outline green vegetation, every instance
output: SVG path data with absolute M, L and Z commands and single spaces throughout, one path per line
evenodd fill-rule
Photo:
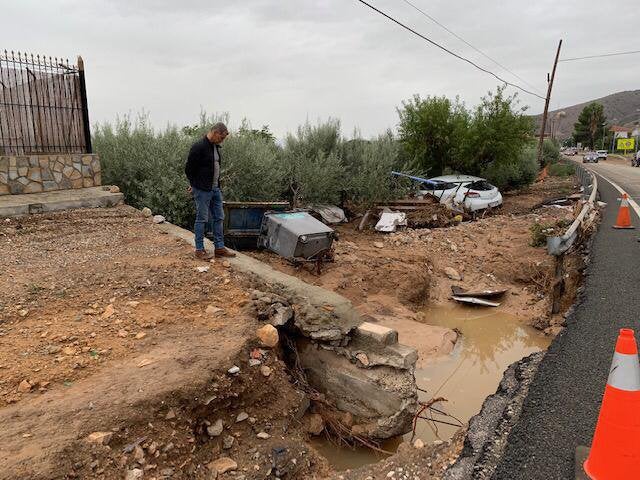
M 596 149 L 596 144 L 601 144 L 605 132 L 607 119 L 604 113 L 604 108 L 602 104 L 594 102 L 585 107 L 579 115 L 577 123 L 574 124 L 574 130 L 573 139 L 576 143 L 580 142 L 588 147 L 592 150 Z
M 573 175 L 576 172 L 573 166 L 569 164 L 559 163 L 554 163 L 549 166 L 549 174 L 553 176 L 566 177 Z
M 256 130 L 245 120 L 224 142 L 221 178 L 226 200 L 257 201 L 289 200 L 295 206 L 325 203 L 362 207 L 407 195 L 412 182 L 390 176 L 393 170 L 412 171 L 424 177 L 453 172 L 483 176 L 502 189 L 521 187 L 532 182 L 538 173 L 533 136 L 533 122 L 519 106 L 516 96 L 506 96 L 502 87 L 494 93 L 490 92 L 474 110 L 469 110 L 457 98 L 454 102 L 444 98 L 414 96 L 399 109 L 399 137 L 389 131 L 373 139 L 363 139 L 356 133 L 349 139 L 343 137 L 339 120 L 331 119 L 315 125 L 305 123 L 279 143 L 266 125 Z M 94 130 L 93 144 L 103 163 L 103 183 L 119 185 L 127 203 L 139 208 L 146 206 L 163 215 L 172 223 L 188 226 L 192 223 L 194 211 L 184 172 L 184 166 L 190 146 L 205 134 L 209 126 L 218 121 L 229 122 L 228 115 L 209 116 L 202 114 L 198 122 L 181 128 L 170 126 L 158 131 L 151 127 L 147 116 L 143 114 L 133 119 L 127 115 L 112 124 L 97 125 Z M 556 145 L 545 146 L 545 161 L 551 163 L 558 154 Z
M 417 95 L 404 103 L 398 111 L 400 118 L 399 134 L 402 148 L 414 167 L 430 176 L 456 171 L 485 177 L 500 188 L 514 188 L 531 183 L 535 178 L 538 168 L 530 149 L 535 147 L 533 141 L 533 120 L 524 114 L 527 109 L 518 107 L 517 95 L 505 96 L 504 88 L 500 87 L 494 93 L 490 92 L 474 110 L 469 110 L 457 98 L 453 102 L 443 97 L 429 97 L 423 99 Z
M 255 131 L 245 120 L 237 132 L 232 132 L 223 145 L 223 160 L 221 178 L 226 200 L 269 201 L 285 199 L 298 206 L 314 203 L 339 203 L 345 199 L 361 206 L 403 196 L 408 192 L 407 183 L 393 178 L 389 173 L 395 169 L 405 169 L 399 154 L 398 145 L 390 132 L 370 141 L 357 138 L 346 140 L 341 135 L 339 121 L 331 120 L 317 125 L 305 124 L 294 134 L 288 135 L 282 147 L 278 145 L 267 127 Z M 228 116 L 209 117 L 202 115 L 198 124 L 178 129 L 172 125 L 159 132 L 150 127 L 147 116 L 142 115 L 133 120 L 129 117 L 120 118 L 114 126 L 107 124 L 96 126 L 93 141 L 96 152 L 100 154 L 103 167 L 103 183 L 120 185 L 127 203 L 138 208 L 146 206 L 166 217 L 169 222 L 189 227 L 193 221 L 194 211 L 184 171 L 185 161 L 191 145 L 206 132 L 208 126 L 218 121 L 228 122 Z

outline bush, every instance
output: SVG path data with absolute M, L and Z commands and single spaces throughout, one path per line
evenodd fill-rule
M 556 141 L 548 139 L 544 139 L 543 144 L 542 161 L 543 165 L 550 165 L 558 162 L 561 158 L 560 151 L 559 147 Z
M 560 163 L 550 164 L 548 168 L 549 175 L 563 177 L 567 177 L 575 174 L 575 170 L 572 165 Z
M 487 167 L 481 174 L 500 189 L 516 189 L 531 184 L 537 176 L 539 169 L 537 158 L 537 153 L 535 147 L 531 146 L 522 150 L 518 156 L 512 162 L 494 162 Z
M 400 157 L 400 145 L 394 138 L 390 131 L 374 140 L 365 140 L 357 138 L 346 142 L 343 147 L 343 158 L 348 177 L 346 182 L 347 196 L 354 204 L 367 208 L 377 202 L 383 202 L 403 197 L 409 192 L 412 182 L 406 179 L 392 176 L 391 172 L 395 170 L 408 170 L 402 164 Z

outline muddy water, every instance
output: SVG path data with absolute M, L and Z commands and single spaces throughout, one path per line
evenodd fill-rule
M 420 393 L 420 399 L 425 401 L 435 397 L 444 397 L 449 401 L 438 404 L 438 408 L 465 422 L 478 413 L 485 398 L 495 392 L 505 369 L 512 363 L 532 353 L 546 349 L 550 343 L 549 339 L 531 327 L 525 326 L 523 321 L 514 316 L 502 313 L 497 309 L 462 307 L 449 308 L 443 307 L 434 307 L 423 311 L 426 323 L 460 329 L 462 335 L 451 355 L 436 360 L 422 368 L 416 370 L 416 381 L 419 387 L 428 391 Z M 447 440 L 456 432 L 456 427 L 439 424 L 434 425 L 422 420 L 418 422 L 417 436 L 427 443 L 438 439 Z M 452 420 L 441 417 L 434 417 L 450 422 Z
M 431 307 L 422 312 L 422 318 L 427 324 L 459 329 L 463 333 L 451 354 L 421 363 L 415 374 L 418 386 L 427 392 L 420 392 L 420 400 L 426 401 L 434 397 L 444 397 L 449 401 L 437 404 L 437 408 L 454 416 L 462 422 L 466 422 L 479 411 L 485 398 L 495 392 L 505 369 L 512 363 L 532 353 L 546 349 L 550 340 L 514 316 L 502 313 L 499 309 L 493 309 L 453 306 L 449 307 Z M 351 469 L 379 461 L 383 456 L 365 449 L 351 450 L 337 447 L 325 441 L 318 441 L 313 446 L 326 457 L 336 470 Z M 415 436 L 427 443 L 437 440 L 448 440 L 457 431 L 457 427 L 419 420 Z M 400 342 L 419 348 L 420 339 L 415 335 L 404 339 L 400 334 Z M 394 451 L 403 439 L 393 439 L 381 446 L 386 450 Z M 433 418 L 454 423 L 450 418 L 437 415 Z M 404 437 L 410 439 L 411 433 Z

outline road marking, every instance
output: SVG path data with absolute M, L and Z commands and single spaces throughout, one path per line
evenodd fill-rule
M 608 178 L 592 169 L 591 171 L 613 186 L 617 190 L 622 194 L 627 194 L 629 203 L 632 208 L 633 208 L 635 213 L 638 218 L 640 218 L 640 207 L 632 197 L 623 189 L 617 184 Z

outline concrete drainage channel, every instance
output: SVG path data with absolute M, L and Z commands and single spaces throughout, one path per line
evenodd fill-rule
M 376 440 L 392 438 L 408 431 L 417 408 L 417 389 L 414 374 L 417 357 L 416 350 L 398 343 L 398 336 L 396 331 L 377 324 L 363 322 L 348 300 L 341 296 L 284 274 L 249 256 L 240 254 L 229 261 L 233 268 L 253 279 L 257 289 L 252 292 L 259 318 L 277 327 L 293 344 L 297 362 L 306 375 L 309 386 L 327 399 L 350 419 L 345 423 L 353 436 Z M 164 223 L 159 226 L 163 231 L 191 243 L 194 234 L 172 224 Z

